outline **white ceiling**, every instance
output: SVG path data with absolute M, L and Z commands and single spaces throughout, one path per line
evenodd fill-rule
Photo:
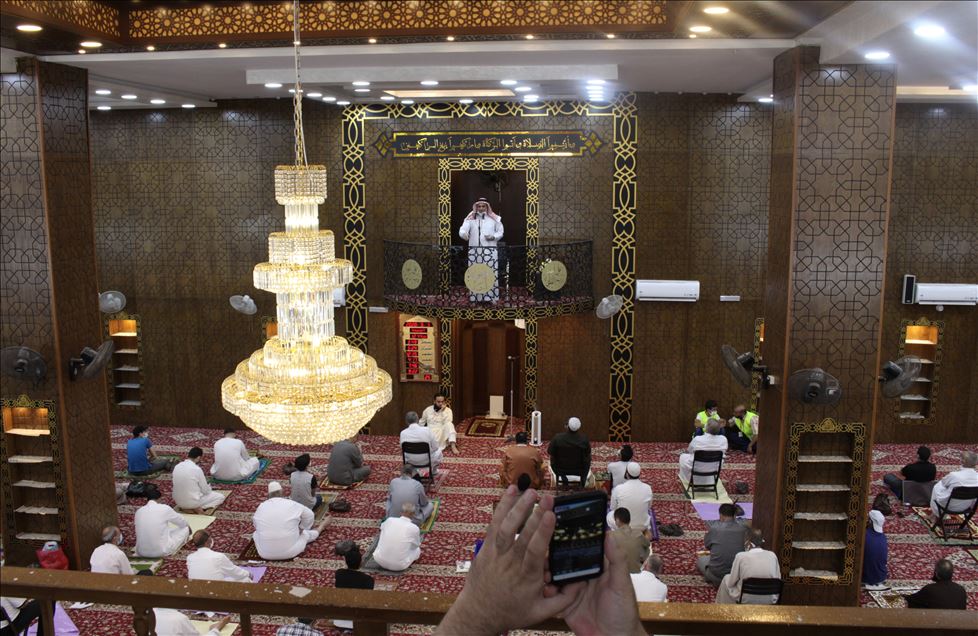
M 499 79 L 512 78 L 529 85 L 540 98 L 584 98 L 586 79 L 605 79 L 608 94 L 618 91 L 736 93 L 753 100 L 769 93 L 772 60 L 781 52 L 803 43 L 822 46 L 822 63 L 860 63 L 866 51 L 882 49 L 892 53 L 886 63 L 897 64 L 898 85 L 937 87 L 922 99 L 969 100 L 975 96 L 946 88 L 978 83 L 978 0 L 923 2 L 854 2 L 795 40 L 743 39 L 561 40 L 467 42 L 311 47 L 302 49 L 302 78 L 307 92 L 316 91 L 350 101 L 378 100 L 383 88 L 417 88 L 421 79 L 439 80 L 438 88 L 499 88 Z M 190 102 L 201 107 L 216 99 L 288 96 L 287 89 L 294 78 L 291 47 L 51 56 L 46 60 L 88 68 L 91 74 L 91 89 L 108 88 L 114 92 L 108 97 L 92 95 L 92 107 L 105 103 L 115 108 L 150 107 L 150 98 L 165 98 L 168 107 Z M 922 22 L 938 23 L 948 31 L 944 38 L 928 41 L 913 34 L 913 29 Z M 371 93 L 355 94 L 350 82 L 361 79 L 371 81 Z M 136 93 L 138 100 L 125 101 L 118 99 L 121 90 Z M 267 89 L 262 85 L 272 80 L 283 84 L 283 89 Z

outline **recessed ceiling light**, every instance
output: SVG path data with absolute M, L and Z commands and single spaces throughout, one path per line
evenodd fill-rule
M 963 85 L 962 88 L 965 92 L 978 92 L 978 85 L 974 84 L 969 84 L 967 85 Z
M 436 86 L 440 83 L 436 80 L 424 80 L 419 83 L 423 86 Z
M 166 101 L 162 99 L 152 99 L 151 98 L 150 103 L 156 105 L 161 105 L 166 103 Z
M 350 102 L 346 100 L 336 101 L 336 105 L 345 106 L 350 104 Z
M 288 91 L 290 94 L 294 94 L 295 93 L 295 89 L 293 88 L 288 89 Z M 300 89 L 299 92 L 300 94 L 304 93 L 304 90 Z
M 455 41 L 455 37 L 450 35 L 446 37 L 446 41 L 451 42 Z
M 377 39 L 375 38 L 369 38 L 368 41 L 368 43 L 373 44 L 377 43 Z
M 758 98 L 758 102 L 763 103 L 771 103 L 774 101 L 772 97 L 760 97 L 762 98 Z
M 519 83 L 518 82 L 518 81 L 510 79 L 505 79 L 500 81 L 500 84 L 504 86 L 514 86 Z
M 126 94 L 120 95 L 121 99 L 128 100 L 133 100 L 137 99 L 137 95 L 129 93 L 130 94 Z
M 223 49 L 228 47 L 226 43 L 219 43 L 217 47 Z
M 712 27 L 704 25 L 694 25 L 689 28 L 690 31 L 694 33 L 706 33 L 711 31 Z
M 112 91 L 108 89 L 98 89 L 94 91 L 96 95 L 109 95 L 113 92 Z
M 401 100 L 400 104 L 410 105 L 415 103 L 414 100 L 409 99 L 408 99 Z
M 268 82 L 264 84 L 265 89 L 266 88 L 273 89 L 281 88 L 283 84 L 276 82 Z
M 324 102 L 334 102 L 336 101 L 336 97 L 330 96 L 325 96 L 322 98 Z
M 947 34 L 945 30 L 942 26 L 932 23 L 922 24 L 914 29 L 914 34 L 920 37 L 931 39 L 942 37 Z
M 688 38 L 694 39 L 698 37 L 696 34 L 689 34 Z
M 153 45 L 148 45 L 147 47 L 146 45 L 146 50 L 151 52 L 156 50 L 156 47 Z
M 587 85 L 594 86 L 600 86 L 605 84 L 605 80 L 601 79 L 591 79 L 587 80 Z
M 78 52 L 78 54 L 87 54 L 87 51 L 84 49 L 79 49 Z
M 616 35 L 612 33 L 606 34 L 606 36 L 609 39 L 615 39 L 616 37 Z
M 469 98 L 461 98 L 463 99 L 459 99 L 459 103 L 464 104 L 472 104 L 473 100 Z
M 354 86 L 358 86 L 360 87 L 365 86 L 369 86 L 371 82 L 367 81 L 361 81 L 363 80 L 359 81 L 353 81 L 352 84 Z
M 307 94 L 309 97 L 313 98 L 317 98 L 322 97 L 322 93 L 318 92 L 312 92 Z
M 864 55 L 865 59 L 872 60 L 884 60 L 890 58 L 890 53 L 886 51 L 880 51 L 870 51 Z
M 538 95 L 525 95 L 523 99 L 524 102 L 534 102 L 538 101 L 539 97 Z
M 715 15 L 719 15 L 728 13 L 729 9 L 727 7 L 717 6 L 711 6 L 703 9 L 704 13 Z
M 379 98 L 383 101 L 393 101 L 397 98 L 391 95 L 383 95 Z
M 195 107 L 195 105 L 193 104 L 188 103 L 180 105 L 185 109 L 194 109 Z
M 41 26 L 33 24 L 20 24 L 15 28 L 19 31 L 24 32 L 38 32 L 42 30 Z
M 525 39 L 529 40 L 533 40 L 534 39 L 534 35 L 530 34 L 525 35 Z
M 371 89 L 367 88 L 357 88 L 353 90 L 355 91 L 353 92 L 360 93 L 369 93 Z
M 103 111 L 107 111 L 112 109 L 111 106 L 103 105 L 101 106 L 97 106 L 97 110 Z
M 519 93 L 523 93 L 528 92 L 533 88 L 529 86 L 516 86 L 514 90 Z
M 602 95 L 593 95 L 589 96 L 590 101 L 607 101 L 607 99 Z
M 98 48 L 102 46 L 102 43 L 97 41 L 82 41 L 80 44 L 81 47 L 86 48 Z

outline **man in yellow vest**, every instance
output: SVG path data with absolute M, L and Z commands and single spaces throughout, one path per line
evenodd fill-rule
M 758 428 L 759 417 L 757 413 L 748 410 L 745 405 L 741 404 L 734 407 L 733 416 L 728 421 L 725 431 L 730 449 L 753 453 L 756 453 L 756 439 Z
M 710 419 L 719 418 L 717 414 L 718 404 L 716 401 L 711 399 L 705 402 L 704 410 L 697 413 L 694 419 L 694 426 L 693 437 L 699 436 L 704 434 L 704 430 L 707 423 Z

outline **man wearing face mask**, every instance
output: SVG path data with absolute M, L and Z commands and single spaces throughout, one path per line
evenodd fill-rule
M 103 544 L 94 550 L 90 558 L 91 572 L 96 573 L 104 573 L 130 575 L 135 574 L 125 553 L 118 547 L 123 541 L 123 534 L 117 526 L 107 526 L 102 531 L 101 537 Z
M 500 217 L 494 213 L 486 199 L 481 197 L 473 206 L 472 211 L 468 214 L 459 230 L 459 236 L 469 244 L 468 257 L 468 265 L 485 264 L 494 272 L 495 279 L 491 290 L 485 293 L 476 293 L 470 294 L 470 302 L 494 302 L 498 300 L 499 291 L 498 284 L 498 265 L 497 242 L 503 239 L 504 228 Z
M 714 400 L 710 399 L 705 402 L 704 410 L 697 413 L 694 419 L 694 424 L 693 437 L 704 434 L 704 430 L 707 423 L 710 419 L 718 419 L 718 403 Z
M 132 431 L 132 438 L 127 443 L 127 464 L 128 472 L 133 475 L 142 475 L 156 472 L 167 467 L 168 459 L 158 457 L 152 447 L 152 443 L 148 435 L 148 429 L 144 426 L 136 426 Z
M 428 427 L 442 451 L 449 446 L 455 455 L 459 452 L 456 443 L 456 432 L 454 424 L 452 411 L 446 404 L 446 396 L 440 392 L 435 394 L 433 404 L 424 410 L 419 421 L 420 425 Z

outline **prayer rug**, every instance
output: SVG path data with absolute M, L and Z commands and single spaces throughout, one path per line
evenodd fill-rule
M 216 507 L 204 508 L 203 515 L 209 516 L 213 516 L 216 510 L 219 506 L 214 506 Z M 180 513 L 193 514 L 197 514 L 174 505 L 173 509 Z M 228 497 L 231 493 L 231 491 L 212 491 L 225 495 L 225 503 Z M 221 505 L 223 505 L 223 501 Z
M 314 511 L 314 524 L 317 524 L 325 518 L 328 513 L 329 504 L 340 496 L 336 493 L 332 493 L 324 492 L 319 494 L 323 497 L 323 504 Z
M 475 437 L 500 438 L 505 437 L 507 420 L 481 417 L 475 417 L 465 432 L 466 436 Z
M 365 482 L 363 480 L 348 485 L 334 484 L 329 481 L 327 476 L 319 486 L 320 491 L 337 491 L 352 490 Z
M 210 633 L 211 625 L 218 621 L 212 621 L 190 620 L 190 622 L 197 631 L 200 634 L 205 636 Z M 220 636 L 231 636 L 238 627 L 238 624 L 232 622 L 227 624 L 224 628 L 220 630 Z
M 694 493 L 693 501 L 698 502 L 705 502 L 718 504 L 727 503 L 733 503 L 724 487 L 723 483 L 721 480 L 717 485 L 717 497 L 715 497 L 712 491 L 701 491 Z M 690 499 L 688 489 L 688 483 L 680 478 L 679 480 L 682 490 L 683 495 L 686 499 Z
M 215 517 L 211 516 L 184 513 L 180 513 L 181 515 L 187 522 L 190 527 L 190 537 L 192 537 L 195 532 L 206 529 L 208 527 L 215 521 Z
M 420 526 L 420 532 L 423 534 L 430 532 L 434 524 L 440 507 L 441 501 L 440 499 L 432 499 L 433 508 L 431 513 L 425 522 Z
M 62 607 L 61 603 L 56 603 L 53 618 L 55 636 L 75 636 L 79 634 L 78 628 Z M 28 629 L 27 636 L 36 636 L 38 629 L 39 622 L 34 622 Z
M 248 570 L 251 575 L 252 582 L 256 583 L 261 581 L 267 570 L 267 566 L 239 566 L 243 569 Z
M 294 556 L 292 559 L 278 560 L 266 559 L 258 553 L 253 539 L 249 539 L 248 543 L 241 553 L 239 554 L 238 559 L 244 561 L 259 561 L 282 562 L 294 561 Z
M 944 529 L 940 527 L 932 528 L 930 520 L 931 515 L 931 511 L 930 507 L 912 507 L 913 511 L 929 530 L 931 535 L 946 545 L 967 546 L 978 546 L 978 522 L 973 518 L 968 522 L 973 538 L 968 539 L 967 535 L 968 529 L 964 528 L 959 532 L 952 533 L 949 538 L 945 539 Z M 945 524 L 953 527 L 961 523 L 963 516 L 951 514 L 945 516 Z
M 921 587 L 894 587 L 888 590 L 878 591 L 867 591 L 868 595 L 874 600 L 879 607 L 884 608 L 907 608 L 905 596 L 910 595 L 918 591 Z
M 968 553 L 977 563 L 978 561 L 978 549 L 970 549 L 965 551 Z
M 209 477 L 209 481 L 212 483 L 225 484 L 253 484 L 257 479 L 266 469 L 271 464 L 271 459 L 264 457 L 259 457 L 259 468 L 249 476 L 241 480 L 231 481 L 221 480 L 213 477 Z
M 130 566 L 137 574 L 141 571 L 148 570 L 154 574 L 159 570 L 163 562 L 163 559 L 152 559 L 136 557 L 129 557 Z
M 379 565 L 373 558 L 373 554 L 379 542 L 380 534 L 378 533 L 367 550 L 364 554 L 362 564 L 360 569 L 363 571 L 389 576 L 402 576 L 410 570 L 410 566 L 406 569 L 402 571 L 394 571 L 388 570 Z
M 125 478 L 134 481 L 145 481 L 153 479 L 166 472 L 168 472 L 166 468 L 160 470 L 148 473 L 138 475 L 134 475 L 128 472 L 128 470 L 116 471 L 114 476 L 121 478 Z M 182 457 L 178 455 L 158 454 L 156 458 L 169 460 L 169 465 L 175 465 L 181 461 Z
M 710 521 L 719 520 L 719 508 L 721 504 L 717 503 L 702 502 L 698 501 L 691 502 L 696 512 L 703 521 Z M 743 502 L 738 504 L 743 509 L 745 518 L 751 519 L 753 504 L 748 502 Z

